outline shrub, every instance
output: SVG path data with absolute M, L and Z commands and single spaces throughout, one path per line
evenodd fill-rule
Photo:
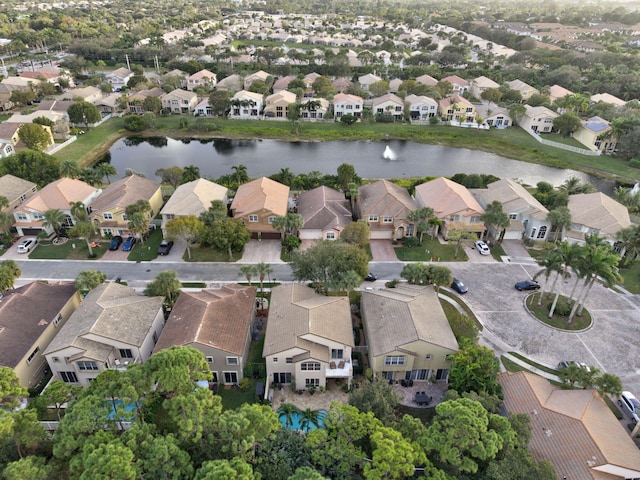
M 629 161 L 629 166 L 640 169 L 640 158 L 634 158 Z
M 239 385 L 240 390 L 244 392 L 245 391 L 249 390 L 250 386 L 251 388 L 251 383 L 249 378 L 247 377 L 243 377 L 240 382 Z
M 554 313 L 558 315 L 564 316 L 568 316 L 571 312 L 572 306 L 566 298 L 560 298 L 557 303 Z
M 414 247 L 419 245 L 419 238 L 415 237 L 406 237 L 402 239 L 403 246 L 408 247 Z
M 399 282 L 399 279 L 393 279 L 393 280 L 386 282 L 385 285 L 386 288 L 395 288 Z

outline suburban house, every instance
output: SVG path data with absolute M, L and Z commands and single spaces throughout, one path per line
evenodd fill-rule
M 139 200 L 148 200 L 152 210 L 148 213 L 149 224 L 162 207 L 163 201 L 160 183 L 137 175 L 129 175 L 110 184 L 91 205 L 90 220 L 95 223 L 102 236 L 115 235 L 129 235 L 128 221 L 125 211 L 127 206 L 134 204 Z
M 493 104 L 483 103 L 474 105 L 477 116 L 483 119 L 483 125 L 486 125 L 490 127 L 501 128 L 505 128 L 513 124 L 510 114 L 507 109 Z
M 498 378 L 503 389 L 505 409 L 511 414 L 527 414 L 531 423 L 531 437 L 528 448 L 536 460 L 549 460 L 561 478 L 602 480 L 609 479 L 628 479 L 640 477 L 640 452 L 633 440 L 598 393 L 592 389 L 567 390 L 550 384 L 546 378 L 522 371 L 514 373 L 504 373 Z
M 198 102 L 198 98 L 196 93 L 180 89 L 176 89 L 161 97 L 162 107 L 173 113 L 192 113 Z
M 305 84 L 305 91 L 303 95 L 305 97 L 313 97 L 314 95 L 313 88 L 313 84 L 318 78 L 323 76 L 316 72 L 312 72 L 302 77 Z
M 532 95 L 541 93 L 538 90 L 531 86 L 520 80 L 516 79 L 507 83 L 508 89 L 518 91 L 522 97 L 521 102 L 526 103 L 530 99 Z
M 248 228 L 254 239 L 280 239 L 282 234 L 271 226 L 277 216 L 284 216 L 288 213 L 289 197 L 289 187 L 266 177 L 262 177 L 245 184 L 240 185 L 232 202 L 231 209 L 233 217 L 242 220 Z
M 482 93 L 490 89 L 499 89 L 500 85 L 494 81 L 484 76 L 480 76 L 472 80 L 470 84 L 470 92 L 475 98 L 480 99 L 482 98 Z
M 352 213 L 350 203 L 342 192 L 323 186 L 304 192 L 298 199 L 297 213 L 303 218 L 303 227 L 299 230 L 298 235 L 301 240 L 311 239 L 338 240 L 343 229 L 352 222 Z
M 166 224 L 173 218 L 192 215 L 198 217 L 202 213 L 208 210 L 214 200 L 221 200 L 227 206 L 227 188 L 200 177 L 199 179 L 179 185 L 161 210 L 163 235 L 166 235 Z
M 98 87 L 92 86 L 85 87 L 73 89 L 73 98 L 77 99 L 94 104 L 97 104 L 103 97 L 103 93 Z
M 3 142 L 1 138 L 0 139 L 0 158 L 5 158 L 9 156 L 14 154 L 15 152 L 13 145 L 10 143 Z
M 369 87 L 374 83 L 378 82 L 382 80 L 382 78 L 377 76 L 378 75 L 370 74 L 371 73 L 358 77 L 358 82 L 363 90 L 367 92 L 370 92 Z
M 296 79 L 296 75 L 290 75 L 279 78 L 275 81 L 272 87 L 272 90 L 274 94 L 281 92 L 279 91 L 287 90 L 289 84 L 292 80 Z
M 444 239 L 448 239 L 448 234 L 453 230 L 461 230 L 476 234 L 478 238 L 483 238 L 486 228 L 480 217 L 486 212 L 467 188 L 444 177 L 440 177 L 415 187 L 415 201 L 419 208 L 428 207 L 432 208 L 437 218 L 442 221 L 442 228 L 441 232 Z
M 469 101 L 463 97 L 458 95 L 453 95 L 439 100 L 439 112 L 442 119 L 446 121 L 461 122 L 461 123 L 468 122 L 466 123 L 475 122 L 476 114 L 474 105 Z
M 349 114 L 359 118 L 362 116 L 364 102 L 362 97 L 354 95 L 342 93 L 338 93 L 333 97 L 334 113 L 334 117 L 337 121 L 344 115 Z
M 608 93 L 602 93 L 598 94 L 595 94 L 590 97 L 590 103 L 595 104 L 601 102 L 613 105 L 620 107 L 625 105 L 627 102 L 615 96 Z
M 404 284 L 399 284 L 396 288 L 362 291 L 361 304 L 361 311 L 368 348 L 370 367 L 378 378 L 383 378 L 390 382 L 404 380 L 424 381 L 447 380 L 449 369 L 449 356 L 458 352 L 458 344 L 436 294 L 432 286 L 419 286 Z
M 259 70 L 261 71 L 256 72 L 245 77 L 243 85 L 245 90 L 249 89 L 254 82 L 260 81 L 266 83 L 268 79 L 271 75 L 263 70 Z
M 353 85 L 353 83 L 349 79 L 344 77 L 340 77 L 332 81 L 332 85 L 335 90 L 339 93 L 343 93 Z
M 609 122 L 597 116 L 581 121 L 581 126 L 573 133 L 572 137 L 592 151 L 598 151 L 602 152 L 611 151 L 615 148 L 617 141 L 611 136 L 612 128 Z
M 0 123 L 0 143 L 6 147 L 4 149 L 6 153 L 12 152 L 9 154 L 15 153 L 15 148 L 20 141 L 19 130 L 22 125 L 19 123 L 10 123 L 5 121 L 5 122 Z M 5 156 L 10 156 L 8 155 L 2 155 Z
M 56 334 L 63 326 L 80 303 L 81 296 L 72 282 L 49 283 L 43 282 L 33 282 L 6 292 L 0 303 L 0 365 L 13 369 L 24 388 L 31 388 L 38 384 L 43 375 L 47 363 L 43 354 Z
M 74 221 L 71 215 L 71 205 L 79 201 L 89 208 L 102 191 L 79 180 L 64 177 L 47 185 L 14 209 L 13 215 L 16 222 L 14 226 L 17 230 L 19 236 L 30 235 L 37 235 L 44 231 L 48 236 L 54 232 L 52 226 L 44 226 L 44 212 L 51 209 L 57 209 L 67 216 L 62 226 L 68 228 L 74 226 Z
M 249 358 L 249 350 L 253 331 L 255 327 L 256 297 L 256 287 L 228 284 L 217 290 L 203 290 L 196 292 L 181 292 L 154 349 L 154 353 L 175 346 L 191 346 L 202 352 L 213 374 L 213 382 L 228 385 L 238 385 L 244 374 L 244 368 Z
M 551 133 L 553 129 L 553 120 L 560 115 L 544 106 L 532 107 L 528 105 L 524 105 L 525 111 L 522 117 L 519 121 L 519 125 L 526 131 L 532 131 L 536 133 Z
M 284 120 L 288 120 L 287 115 L 290 105 L 296 103 L 297 98 L 295 94 L 286 90 L 281 91 L 265 97 L 264 116 L 266 118 L 272 118 Z
M 430 87 L 434 87 L 438 85 L 438 80 L 426 74 L 416 77 L 416 83 L 426 85 Z
M 193 114 L 195 116 L 213 116 L 213 109 L 209 102 L 209 97 L 205 97 L 199 102 L 194 109 Z
M 397 94 L 403 82 L 403 80 L 398 78 L 394 78 L 389 82 L 389 86 L 388 93 L 390 93 Z
M 158 87 L 153 87 L 155 88 L 141 90 L 137 92 L 132 92 L 127 98 L 127 112 L 134 114 L 144 114 L 145 110 L 143 105 L 146 98 L 149 97 L 161 98 L 165 93 L 162 89 Z
M 216 90 L 220 90 L 224 91 L 235 92 L 242 90 L 243 86 L 243 81 L 241 77 L 236 74 L 232 74 L 217 82 L 216 86 Z
M 66 383 L 79 384 L 85 386 L 101 372 L 108 369 L 126 369 L 127 365 L 141 363 L 149 358 L 164 326 L 163 297 L 150 297 L 137 294 L 132 288 L 113 282 L 102 284 L 90 291 L 44 351 L 45 356 L 55 378 L 62 380 Z
M 452 85 L 453 89 L 452 95 L 458 95 L 460 96 L 469 90 L 471 85 L 468 81 L 456 75 L 451 75 L 441 79 L 439 83 L 442 82 L 447 82 Z
M 502 179 L 488 185 L 486 189 L 474 189 L 470 190 L 481 206 L 485 208 L 489 204 L 496 200 L 502 204 L 503 211 L 508 214 L 511 223 L 503 232 L 497 231 L 494 226 L 488 225 L 488 237 L 497 241 L 501 238 L 506 240 L 527 238 L 538 241 L 545 241 L 548 237 L 551 225 L 547 218 L 549 211 L 520 184 L 510 179 Z
M 35 183 L 23 179 L 10 174 L 6 174 L 0 177 L 0 195 L 5 197 L 8 201 L 8 206 L 1 210 L 12 215 L 13 210 L 36 193 L 37 191 L 37 187 Z
M 318 97 L 316 98 L 306 98 L 301 101 L 300 106 L 300 119 L 312 121 L 326 118 L 330 105 L 329 101 L 323 98 Z
M 228 116 L 233 119 L 257 119 L 262 111 L 263 107 L 263 95 L 258 93 L 250 92 L 246 90 L 242 90 L 234 94 L 230 101 L 230 110 Z
M 563 98 L 568 95 L 573 95 L 575 93 L 559 85 L 555 84 L 549 88 L 549 97 L 552 102 L 558 99 Z
M 423 95 L 417 96 L 419 95 L 410 94 L 405 97 L 404 102 L 409 105 L 410 120 L 428 120 L 428 119 L 436 116 L 438 112 L 438 102 L 431 98 Z
M 203 69 L 191 75 L 186 78 L 186 86 L 187 90 L 191 91 L 199 87 L 203 87 L 209 90 L 213 89 L 216 85 L 217 81 L 217 76 L 216 74 L 205 69 Z
M 404 114 L 404 103 L 402 99 L 396 95 L 388 92 L 387 94 L 377 97 L 372 100 L 372 111 L 374 115 L 387 116 L 392 116 L 394 120 L 401 120 Z
M 601 192 L 570 195 L 567 207 L 571 214 L 572 226 L 570 230 L 564 231 L 563 238 L 570 242 L 583 244 L 585 240 L 585 234 L 592 234 L 596 233 L 605 238 L 612 246 L 616 246 L 616 234 L 619 230 L 629 227 L 631 223 L 627 207 Z
M 297 390 L 326 387 L 329 379 L 339 379 L 349 385 L 353 376 L 352 351 L 354 344 L 350 305 L 347 297 L 332 297 L 320 295 L 306 285 L 292 283 L 278 286 L 272 289 L 263 353 L 266 363 L 267 379 L 275 385 L 294 384 Z M 270 391 L 265 388 L 265 396 Z
M 107 73 L 106 72 L 105 79 L 113 88 L 113 90 L 118 91 L 123 87 L 127 86 L 128 81 L 134 76 L 134 72 L 126 68 L 122 67 L 117 69 Z
M 414 235 L 413 226 L 408 220 L 409 213 L 416 209 L 416 204 L 405 188 L 399 186 L 383 178 L 383 180 L 361 186 L 356 201 L 356 212 L 358 218 L 367 222 L 370 226 L 370 239 L 386 239 L 395 240 Z

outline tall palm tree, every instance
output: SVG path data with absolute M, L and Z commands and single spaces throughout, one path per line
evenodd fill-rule
M 494 235 L 496 242 L 501 239 L 502 232 L 507 226 L 508 228 L 510 222 L 509 217 L 503 210 L 502 204 L 497 200 L 496 200 L 486 206 L 485 212 L 480 218 Z
M 240 185 L 249 181 L 249 178 L 247 169 L 246 165 L 242 164 L 240 164 L 231 167 L 234 172 L 238 185 Z
M 255 266 L 255 273 L 258 275 L 260 283 L 260 288 L 261 296 L 263 293 L 263 283 L 266 276 L 272 274 L 273 270 L 269 263 L 261 262 Z
M 84 239 L 86 242 L 90 257 L 93 257 L 92 241 L 96 234 L 97 230 L 95 224 L 87 219 L 87 220 L 78 221 L 69 231 L 69 236 L 73 238 Z
M 277 176 L 279 180 L 278 181 L 283 184 L 288 186 L 292 186 L 291 185 L 295 176 L 288 167 L 286 167 L 281 169 Z
M 70 211 L 73 218 L 75 222 L 79 222 L 87 220 L 88 216 L 86 208 L 83 202 L 80 201 L 76 202 L 70 202 L 70 207 L 71 207 Z
M 94 169 L 87 167 L 82 170 L 79 174 L 79 179 L 88 184 L 92 186 L 100 185 L 101 179 Z
M 299 230 L 303 226 L 304 222 L 302 216 L 299 214 L 289 212 L 284 216 L 279 216 L 274 219 L 271 225 L 274 229 L 284 233 L 285 238 L 293 232 Z
M 347 187 L 348 191 L 348 195 L 351 203 L 352 218 L 356 219 L 356 202 L 358 198 L 359 194 L 359 190 L 358 185 L 354 182 L 350 182 Z
M 102 162 L 96 165 L 95 169 L 98 175 L 102 178 L 106 177 L 108 184 L 110 184 L 110 176 L 114 176 L 118 174 L 117 170 L 114 166 L 107 162 Z
M 415 228 L 415 233 L 419 234 L 420 244 L 422 246 L 423 236 L 431 227 L 428 221 L 435 216 L 434 210 L 429 207 L 424 207 L 411 211 L 408 216 L 407 219 L 414 224 Z
M 640 225 L 633 225 L 619 230 L 616 234 L 616 238 L 623 246 L 625 250 L 625 254 L 622 259 L 623 265 L 626 266 L 634 261 L 640 251 Z
M 244 276 L 249 284 L 250 287 L 251 285 L 251 280 L 253 276 L 257 273 L 254 265 L 242 265 L 239 270 L 239 276 Z
M 60 167 L 60 172 L 61 176 L 69 178 L 79 178 L 81 171 L 76 161 L 70 159 L 66 159 L 61 162 Z
M 140 239 L 141 245 L 144 245 L 144 235 L 149 228 L 149 222 L 146 215 L 141 212 L 134 212 L 133 214 L 128 216 L 128 227 L 129 231 Z
M 550 222 L 553 229 L 555 228 L 554 243 L 558 241 L 558 237 L 562 230 L 570 228 L 572 225 L 572 221 L 571 214 L 569 210 L 566 206 L 560 206 L 550 211 L 547 215 L 546 220 Z
M 543 273 L 546 279 L 544 285 L 539 293 L 538 306 L 542 306 L 542 300 L 545 292 L 545 288 L 549 281 L 551 274 L 555 272 L 556 274 L 553 284 L 549 291 L 551 292 L 555 291 L 556 283 L 562 274 L 563 261 L 561 256 L 558 251 L 554 250 L 545 258 L 538 260 L 538 264 L 544 269 L 534 276 L 534 279 Z M 549 313 L 547 317 L 552 318 L 560 293 L 557 291 Z
M 280 420 L 284 418 L 285 422 L 284 424 L 285 428 L 291 428 L 293 425 L 293 419 L 295 415 L 301 413 L 300 409 L 296 406 L 290 403 L 283 403 L 276 412 Z
M 184 167 L 182 181 L 183 183 L 187 183 L 201 178 L 199 167 L 192 165 L 188 165 L 190 166 Z
M 317 429 L 320 425 L 319 410 L 312 410 L 311 408 L 307 408 L 300 412 L 300 427 L 302 431 L 308 433 L 312 426 L 315 426 Z
M 43 226 L 46 228 L 51 227 L 54 231 L 57 239 L 61 236 L 61 232 L 60 228 L 66 220 L 67 216 L 59 209 L 50 209 L 43 212 Z

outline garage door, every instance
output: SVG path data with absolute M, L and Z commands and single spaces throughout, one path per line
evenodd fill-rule
M 375 231 L 371 231 L 370 234 L 370 239 L 373 240 L 384 239 L 388 239 L 388 240 L 392 239 L 392 232 L 390 231 L 382 230 L 379 230 Z
M 24 228 L 24 227 L 20 230 L 22 230 L 24 236 L 35 236 L 39 235 L 42 231 L 41 229 L 37 228 Z
M 261 232 L 261 234 L 259 237 L 258 233 L 260 232 L 253 232 L 251 236 L 252 239 L 257 239 L 259 238 L 267 240 L 280 239 L 282 235 L 278 232 Z

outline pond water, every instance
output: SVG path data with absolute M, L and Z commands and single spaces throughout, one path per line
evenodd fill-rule
M 232 167 L 241 164 L 246 164 L 249 176 L 253 178 L 275 174 L 283 168 L 289 168 L 295 175 L 317 170 L 324 174 L 335 174 L 339 165 L 343 163 L 353 164 L 359 176 L 366 178 L 385 178 L 439 176 L 451 176 L 457 173 L 492 174 L 500 178 L 511 178 L 534 186 L 540 181 L 546 181 L 556 186 L 573 176 L 592 184 L 605 193 L 610 193 L 615 186 L 613 181 L 601 179 L 574 170 L 554 168 L 508 159 L 491 153 L 404 141 L 372 142 L 361 141 L 351 142 L 291 142 L 272 140 L 183 139 L 177 140 L 165 137 L 144 138 L 131 137 L 121 139 L 114 144 L 106 157 L 122 176 L 127 167 L 156 180 L 155 172 L 162 167 L 195 165 L 199 167 L 202 177 L 215 178 L 232 172 Z

